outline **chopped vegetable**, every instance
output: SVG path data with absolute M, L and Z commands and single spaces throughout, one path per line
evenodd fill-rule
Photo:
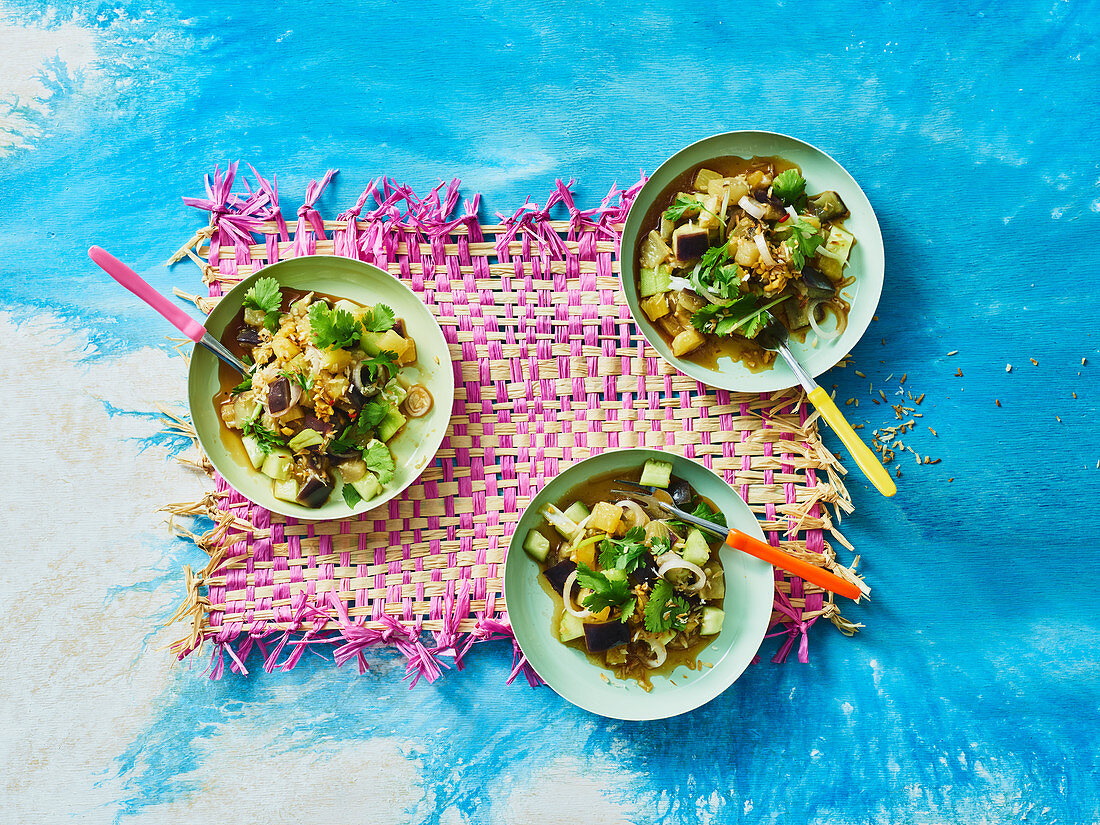
M 664 488 L 668 487 L 670 483 L 673 466 L 671 462 L 666 462 L 653 459 L 649 459 L 644 464 L 640 480 L 642 485 Z
M 772 184 L 772 193 L 781 199 L 784 203 L 793 205 L 804 193 L 806 184 L 805 180 L 798 170 L 792 168 L 781 173 L 774 178 Z
M 523 545 L 524 549 L 530 556 L 538 561 L 545 561 L 550 549 L 550 542 L 546 537 L 536 530 L 531 530 L 528 533 Z

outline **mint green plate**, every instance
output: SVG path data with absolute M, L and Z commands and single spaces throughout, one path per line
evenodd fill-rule
M 721 633 L 700 653 L 700 660 L 714 665 L 693 671 L 680 666 L 671 675 L 676 684 L 661 676 L 653 678 L 653 689 L 649 694 L 633 681 L 617 680 L 611 672 L 591 663 L 581 651 L 561 644 L 552 630 L 554 603 L 539 583 L 539 566 L 521 547 L 527 532 L 543 523 L 538 511 L 546 503 L 556 503 L 587 480 L 617 472 L 638 472 L 649 458 L 673 462 L 673 475 L 689 482 L 697 492 L 714 502 L 732 527 L 765 541 L 759 522 L 735 491 L 713 472 L 690 459 L 653 449 L 621 449 L 608 451 L 579 462 L 555 477 L 533 498 L 517 524 L 507 552 L 504 575 L 504 595 L 515 637 L 531 666 L 555 692 L 578 707 L 606 717 L 628 720 L 648 720 L 674 716 L 697 708 L 724 692 L 743 672 L 757 652 L 771 619 L 774 587 L 773 570 L 769 564 L 722 545 L 719 556 L 725 571 L 724 623 Z
M 270 511 L 297 518 L 316 520 L 342 518 L 378 507 L 404 491 L 433 459 L 448 426 L 454 399 L 454 381 L 449 350 L 438 323 L 420 299 L 400 281 L 375 266 L 347 258 L 328 256 L 305 256 L 276 263 L 247 278 L 225 295 L 207 318 L 205 326 L 218 339 L 239 310 L 246 290 L 260 277 L 273 277 L 284 287 L 307 291 L 318 291 L 365 304 L 386 303 L 403 320 L 417 347 L 417 366 L 405 369 L 411 378 L 425 385 L 435 400 L 429 415 L 411 420 L 390 444 L 396 460 L 396 478 L 380 495 L 351 508 L 344 502 L 339 486 L 326 504 L 315 509 L 277 499 L 272 494 L 270 480 L 230 453 L 223 438 L 224 431 L 212 398 L 219 392 L 219 361 L 204 348 L 196 347 L 190 364 L 188 390 L 190 411 L 201 446 L 220 475 L 239 493 Z
M 769 392 L 798 384 L 793 371 L 780 358 L 768 369 L 755 373 L 728 357 L 721 358 L 715 370 L 675 356 L 658 331 L 640 309 L 637 287 L 637 264 L 634 251 L 646 212 L 665 188 L 688 169 L 720 157 L 780 156 L 799 165 L 806 179 L 808 191 L 836 190 L 852 213 L 843 225 L 856 237 L 846 274 L 855 277 L 855 282 L 841 292 L 851 306 L 847 327 L 839 337 L 814 344 L 818 337 L 811 332 L 804 344 L 791 339 L 791 351 L 814 377 L 831 368 L 850 352 L 865 332 L 877 308 L 884 280 L 884 249 L 879 225 L 869 200 L 851 175 L 833 158 L 817 147 L 783 134 L 761 131 L 740 131 L 710 136 L 686 147 L 662 164 L 638 193 L 626 221 L 621 244 L 621 278 L 627 304 L 641 332 L 662 357 L 680 371 L 708 385 L 733 391 Z M 825 329 L 835 329 L 835 322 L 830 316 Z

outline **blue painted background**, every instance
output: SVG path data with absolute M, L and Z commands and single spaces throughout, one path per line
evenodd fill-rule
M 878 212 L 888 255 L 880 313 L 848 367 L 824 376 L 868 429 L 892 422 L 866 391 L 904 373 L 937 437 L 923 429 L 906 441 L 943 461 L 928 467 L 903 459 L 899 495 L 889 502 L 849 475 L 856 511 L 841 526 L 860 554 L 875 600 L 846 614 L 868 627 L 851 641 L 827 626 L 813 630 L 810 664 L 757 665 L 721 698 L 687 717 L 653 724 L 609 723 L 566 706 L 549 691 L 502 687 L 511 651 L 489 645 L 471 655 L 467 672 L 406 693 L 383 654 L 363 679 L 307 657 L 293 674 L 205 681 L 197 668 L 169 671 L 140 703 L 144 721 L 125 736 L 98 735 L 97 803 L 64 791 L 68 774 L 36 769 L 27 781 L 59 785 L 49 804 L 31 801 L 17 765 L 6 764 L 6 802 L 24 821 L 165 821 L 166 811 L 220 811 L 233 793 L 208 777 L 238 771 L 247 798 L 288 801 L 282 763 L 317 772 L 292 802 L 304 814 L 336 799 L 353 822 L 527 822 L 539 808 L 523 800 L 559 800 L 543 821 L 556 822 L 577 798 L 590 822 L 1094 822 L 1100 816 L 1095 524 L 1099 499 L 1095 242 L 1100 226 L 1100 46 L 1100 2 L 648 4 L 634 11 L 620 4 L 274 4 L 153 2 L 0 5 L 0 35 L 14 51 L 44 42 L 39 99 L 0 102 L 26 142 L 0 158 L 0 303 L 25 325 L 49 313 L 100 345 L 91 361 L 167 347 L 162 324 L 86 262 L 87 245 L 104 244 L 161 288 L 200 289 L 194 267 L 161 265 L 201 220 L 179 197 L 200 194 L 202 173 L 236 158 L 278 175 L 285 208 L 298 204 L 310 177 L 341 168 L 319 205 L 332 217 L 381 172 L 423 189 L 454 175 L 484 195 L 485 216 L 546 196 L 555 178 L 578 178 L 579 203 L 587 205 L 698 137 L 736 128 L 768 128 L 799 136 L 831 152 L 859 180 Z M 160 562 L 120 576 L 119 593 L 159 593 L 147 627 L 169 615 L 181 590 L 175 571 L 203 555 L 162 535 L 150 540 Z M 13 708 L 41 689 L 9 669 L 6 744 L 33 735 Z M 94 56 L 66 62 L 53 36 L 90 42 Z M 9 512 L 4 519 L 30 549 L 43 540 L 33 525 Z M 96 715 L 94 701 L 72 707 L 71 747 L 84 748 L 79 720 Z M 406 791 L 390 799 L 370 797 L 372 775 Z M 59 479 L 40 478 L 35 493 L 56 501 Z M 381 743 L 391 743 L 399 759 L 371 760 Z M 0 73 L 0 94 L 24 79 Z M 117 631 L 141 638 L 141 624 Z M 149 644 L 143 659 L 167 655 Z M 24 585 L 0 582 L 9 597 Z

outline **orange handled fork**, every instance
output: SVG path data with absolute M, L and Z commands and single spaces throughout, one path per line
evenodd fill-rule
M 711 522 L 686 512 L 658 497 L 658 492 L 667 495 L 667 491 L 617 479 L 616 483 L 625 484 L 637 489 L 629 490 L 612 490 L 612 495 L 622 495 L 639 503 L 651 517 L 660 518 L 672 516 L 709 534 L 724 539 L 726 544 L 732 548 L 753 556 L 793 574 L 826 590 L 857 601 L 863 593 L 857 585 L 815 565 L 808 563 L 736 529 L 725 529 Z

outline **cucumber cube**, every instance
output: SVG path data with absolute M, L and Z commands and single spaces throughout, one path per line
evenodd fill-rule
M 590 515 L 588 507 L 581 502 L 577 501 L 567 507 L 564 513 L 567 517 L 578 524 Z
M 690 562 L 700 567 L 706 564 L 710 557 L 710 548 L 706 538 L 702 532 L 693 528 L 688 535 L 682 553 L 682 558 L 686 561 Z
M 669 462 L 664 462 L 650 459 L 646 461 L 641 475 L 640 484 L 662 488 L 667 488 L 671 480 L 672 464 Z
M 372 499 L 381 493 L 384 488 L 374 473 L 368 472 L 360 479 L 350 484 L 360 495 L 363 500 L 368 500 Z
M 242 436 L 242 443 L 245 451 L 250 462 L 255 469 L 259 470 L 263 465 L 266 455 L 260 447 L 258 439 L 253 436 Z
M 561 620 L 559 624 L 559 639 L 563 642 L 568 642 L 577 639 L 584 635 L 584 626 L 581 619 L 571 614 L 567 611 L 563 611 Z
M 277 481 L 283 481 L 288 478 L 290 469 L 293 464 L 293 457 L 289 450 L 275 447 L 266 457 L 261 468 L 263 474 Z
M 537 530 L 529 531 L 523 544 L 524 549 L 531 557 L 540 562 L 545 561 L 548 555 L 550 548 L 550 541 Z
M 644 268 L 640 270 L 639 284 L 641 297 L 644 298 L 669 291 L 671 280 L 670 268 L 664 265 L 659 265 L 652 269 Z
M 715 635 L 721 632 L 724 619 L 724 612 L 722 609 L 708 605 L 703 607 L 700 625 L 700 631 L 701 635 Z
M 298 482 L 291 477 L 281 481 L 274 481 L 272 490 L 274 497 L 283 500 L 298 503 L 297 499 L 299 488 Z
M 384 442 L 388 441 L 393 438 L 396 434 L 405 424 L 407 419 L 395 406 L 388 411 L 386 415 L 377 427 L 377 434 L 379 439 Z

